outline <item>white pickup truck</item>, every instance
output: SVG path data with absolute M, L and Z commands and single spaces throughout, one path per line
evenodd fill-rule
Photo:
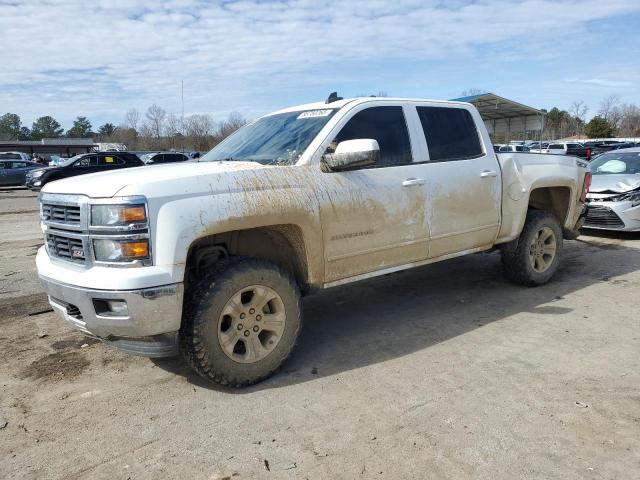
M 297 341 L 302 319 L 301 296 L 312 291 L 500 247 L 506 277 L 530 287 L 548 282 L 558 268 L 563 238 L 573 238 L 581 224 L 589 178 L 585 163 L 573 157 L 522 153 L 495 154 L 481 117 L 472 105 L 458 102 L 384 98 L 330 99 L 325 102 L 298 106 L 268 114 L 240 129 L 196 162 L 142 167 L 66 179 L 47 184 L 39 196 L 45 244 L 37 254 L 37 270 L 54 309 L 75 328 L 129 353 L 150 356 L 170 356 L 180 351 L 199 374 L 214 382 L 234 386 L 249 385 L 269 376 L 287 359 Z

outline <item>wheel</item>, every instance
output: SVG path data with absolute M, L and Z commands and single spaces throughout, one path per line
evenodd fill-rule
M 538 210 L 530 210 L 519 238 L 502 247 L 502 262 L 505 275 L 508 279 L 516 283 L 528 286 L 536 286 L 541 285 L 549 281 L 558 269 L 562 245 L 562 229 L 557 219 L 552 213 Z
M 214 272 L 201 280 L 192 288 L 186 298 L 180 337 L 181 350 L 187 361 L 196 372 L 210 381 L 220 384 L 241 387 L 257 383 L 274 373 L 286 360 L 295 346 L 302 323 L 301 296 L 296 282 L 289 274 L 270 262 L 256 259 L 242 259 L 231 263 L 219 272 Z

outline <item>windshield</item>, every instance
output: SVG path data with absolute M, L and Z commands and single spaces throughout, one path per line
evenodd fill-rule
M 622 152 L 616 151 L 614 152 L 606 153 L 599 156 L 591 162 L 590 167 L 593 175 L 610 174 L 640 174 L 640 152 Z
M 262 164 L 289 165 L 294 165 L 316 135 L 335 113 L 336 109 L 323 109 L 291 112 L 267 116 L 241 128 L 201 158 L 200 161 L 217 161 L 222 160 L 245 161 L 254 161 Z

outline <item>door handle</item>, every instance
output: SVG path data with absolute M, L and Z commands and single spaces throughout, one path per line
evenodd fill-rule
M 497 176 L 497 172 L 495 171 L 485 170 L 480 173 L 480 177 L 484 178 L 491 177 L 495 177 Z
M 418 178 L 407 178 L 402 182 L 402 186 L 408 187 L 411 186 L 423 185 L 425 183 L 424 179 Z

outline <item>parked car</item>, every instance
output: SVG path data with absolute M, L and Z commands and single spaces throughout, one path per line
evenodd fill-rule
M 31 162 L 32 161 L 31 157 L 27 154 L 23 152 L 13 151 L 8 151 L 4 152 L 0 152 L 0 160 L 19 160 Z
M 504 145 L 500 147 L 498 151 L 503 153 L 506 152 L 529 152 L 530 148 L 526 146 L 519 144 L 512 144 L 508 145 Z
M 583 145 L 583 144 L 575 142 L 555 142 L 549 144 L 545 152 L 551 154 L 576 156 L 588 160 L 591 158 L 592 152 L 590 148 Z
M 584 227 L 598 229 L 632 231 L 640 231 L 640 147 L 613 151 L 601 154 L 590 163 L 590 167 L 593 177 L 592 183 L 587 196 L 588 207 Z
M 45 245 L 36 256 L 38 275 L 55 311 L 73 327 L 129 353 L 160 357 L 182 352 L 190 366 L 209 381 L 240 388 L 268 377 L 289 357 L 301 329 L 301 294 L 500 247 L 506 277 L 517 283 L 532 286 L 547 283 L 559 267 L 563 237 L 574 238 L 581 223 L 589 175 L 586 162 L 572 157 L 515 153 L 495 154 L 486 127 L 477 109 L 469 103 L 367 97 L 342 101 L 333 95 L 325 102 L 293 107 L 264 116 L 236 131 L 196 162 L 68 179 L 47 185 L 40 196 Z
M 20 159 L 9 159 L 12 155 L 2 152 L 0 155 L 0 186 L 19 186 L 25 184 L 27 173 L 35 169 L 43 167 L 41 165 L 31 161 L 22 159 L 22 156 L 14 154 L 13 156 Z
M 189 160 L 188 156 L 182 153 L 176 152 L 157 152 L 145 154 L 141 156 L 142 161 L 146 164 L 155 164 L 172 163 L 181 162 Z
M 530 152 L 535 153 L 546 153 L 546 149 L 548 148 L 549 142 L 533 142 L 527 146 L 530 148 Z
M 124 168 L 143 166 L 144 164 L 137 156 L 127 152 L 100 152 L 98 153 L 88 153 L 75 156 L 56 166 L 36 169 L 29 171 L 26 177 L 26 186 L 32 190 L 40 190 L 43 186 L 52 181 L 79 175 L 117 170 Z

